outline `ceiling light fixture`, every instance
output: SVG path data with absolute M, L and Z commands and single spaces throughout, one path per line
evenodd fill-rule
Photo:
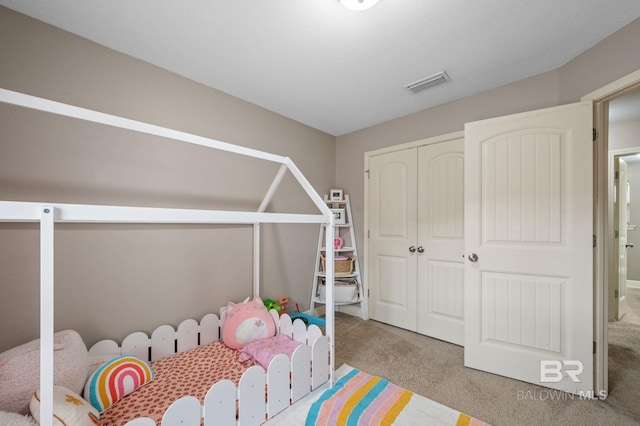
M 343 6 L 351 10 L 360 11 L 368 9 L 376 4 L 379 0 L 338 0 Z

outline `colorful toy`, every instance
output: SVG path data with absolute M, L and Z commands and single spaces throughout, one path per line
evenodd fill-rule
M 281 314 L 286 313 L 288 313 L 289 301 L 289 299 L 285 296 L 279 299 L 277 303 L 280 309 L 279 311 Z
M 314 324 L 320 327 L 326 327 L 326 320 L 322 318 L 317 317 L 304 313 L 300 312 L 297 303 L 296 305 L 296 312 L 290 313 L 289 312 L 289 316 L 294 320 L 298 318 L 305 322 L 305 324 L 309 325 Z
M 280 312 L 281 308 L 279 304 L 275 300 L 271 299 L 265 299 L 263 302 L 268 312 L 269 311 L 272 309 L 277 310 L 275 311 Z

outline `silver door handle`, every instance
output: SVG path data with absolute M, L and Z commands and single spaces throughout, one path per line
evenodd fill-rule
M 410 252 L 412 253 L 416 252 L 416 250 L 415 246 L 410 246 L 409 249 Z
M 477 262 L 478 261 L 478 257 L 477 254 L 473 253 L 468 256 L 469 261 L 473 262 Z
M 418 253 L 424 253 L 425 250 L 424 249 L 422 246 L 419 246 L 417 249 Z
M 628 243 L 630 244 L 626 244 L 625 247 L 628 248 L 633 248 L 634 246 L 634 244 L 632 243 Z

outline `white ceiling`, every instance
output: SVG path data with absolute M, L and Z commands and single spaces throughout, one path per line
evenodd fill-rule
M 222 91 L 336 136 L 367 127 L 557 68 L 633 20 L 640 16 L 640 0 L 381 0 L 371 9 L 361 12 L 349 11 L 334 0 L 1 0 L 0 4 Z M 407 84 L 445 69 L 453 81 L 414 95 L 402 87 Z

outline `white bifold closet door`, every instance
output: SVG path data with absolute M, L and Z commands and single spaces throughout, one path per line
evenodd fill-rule
M 369 160 L 369 286 L 370 290 L 369 305 L 371 318 L 383 322 L 460 345 L 464 343 L 463 289 L 464 255 L 464 142 L 462 138 L 373 156 Z

